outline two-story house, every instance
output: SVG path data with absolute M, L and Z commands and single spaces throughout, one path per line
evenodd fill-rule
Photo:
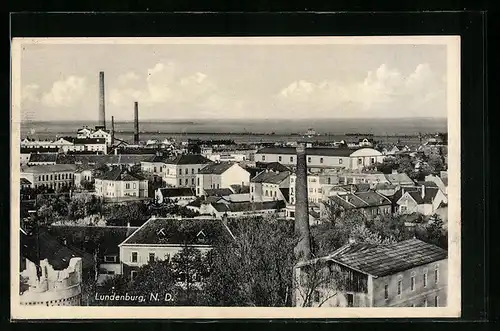
M 125 240 L 119 244 L 122 274 L 127 275 L 133 280 L 137 272 L 138 268 L 152 261 L 169 259 L 182 250 L 183 247 L 189 246 L 200 250 L 203 254 L 211 250 L 215 240 L 221 236 L 228 235 L 230 232 L 221 220 L 211 219 L 176 219 L 158 218 L 152 217 L 133 233 Z
M 447 303 L 447 276 L 448 268 L 447 251 L 437 246 L 415 239 L 411 239 L 390 245 L 350 244 L 344 246 L 327 256 L 296 264 L 296 275 L 299 285 L 295 293 L 296 306 L 329 307 L 445 307 Z
M 173 187 L 187 187 L 196 188 L 196 175 L 203 167 L 211 162 L 210 160 L 200 155 L 194 154 L 183 154 L 166 160 L 165 162 L 163 174 L 163 179 L 168 186 Z
M 29 167 L 21 167 L 20 178 L 24 178 L 31 182 L 31 188 L 39 188 L 43 187 L 53 189 L 58 189 L 64 187 L 69 187 L 73 186 L 73 178 L 76 167 L 75 165 L 65 164 L 57 164 L 53 165 L 40 165 Z
M 423 185 L 422 186 L 413 188 L 402 188 L 401 191 L 402 196 L 397 201 L 397 213 L 406 214 L 419 213 L 425 215 L 432 215 L 439 208 L 441 204 L 447 204 L 448 200 L 443 191 L 437 187 L 430 187 Z
M 269 170 L 265 170 L 250 180 L 250 200 L 253 202 L 261 202 L 268 201 L 285 200 L 285 196 L 282 190 L 283 190 L 289 194 L 291 172 L 287 171 L 282 172 Z
M 219 161 L 205 165 L 203 168 L 202 167 L 196 176 L 196 195 L 201 196 L 206 195 L 205 189 L 224 189 L 229 188 L 233 185 L 249 186 L 250 173 L 239 165 L 240 164 L 229 162 L 217 162 Z
M 98 196 L 110 199 L 116 199 L 128 197 L 133 197 L 144 198 L 148 196 L 148 181 L 138 174 L 131 172 L 126 169 L 120 167 L 116 167 L 95 178 L 95 191 Z
M 322 214 L 325 210 L 325 208 L 337 208 L 341 211 L 354 210 L 361 212 L 367 219 L 372 219 L 378 216 L 390 215 L 392 211 L 392 204 L 390 199 L 374 191 L 369 190 L 367 191 L 362 191 L 338 193 L 329 197 L 326 203 L 322 207 Z

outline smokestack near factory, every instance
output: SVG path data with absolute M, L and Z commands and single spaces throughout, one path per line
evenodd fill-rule
M 307 177 L 306 149 L 304 144 L 299 144 L 296 149 L 297 156 L 296 173 L 296 186 L 295 223 L 295 232 L 299 235 L 299 240 L 295 249 L 295 254 L 299 262 L 300 261 L 308 261 L 311 257 L 311 244 L 310 240 L 309 217 L 308 194 Z
M 115 145 L 114 144 L 115 136 L 114 117 L 114 116 L 111 116 L 111 146 Z
M 102 71 L 100 72 L 99 73 L 99 126 L 104 127 L 102 128 L 106 129 L 105 110 L 105 89 L 104 76 L 104 72 Z
M 138 101 L 134 102 L 134 143 L 137 144 L 139 143 L 139 126 L 138 109 Z

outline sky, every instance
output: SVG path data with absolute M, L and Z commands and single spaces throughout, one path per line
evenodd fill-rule
M 105 44 L 23 44 L 21 54 L 21 110 L 23 120 L 55 121 L 60 120 L 83 120 L 96 121 L 98 117 L 98 83 L 99 71 L 105 71 L 106 118 L 108 122 L 113 115 L 117 121 L 133 120 L 133 101 L 139 101 L 139 117 L 143 120 L 196 119 L 261 119 L 350 118 L 427 117 L 446 118 L 446 98 L 447 50 L 445 45 L 420 44 L 364 45 L 356 44 L 283 45 L 143 44 L 139 45 Z

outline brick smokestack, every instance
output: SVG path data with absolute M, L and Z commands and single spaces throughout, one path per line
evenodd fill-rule
M 105 111 L 105 89 L 104 76 L 104 72 L 100 71 L 102 72 L 99 72 L 99 126 L 106 128 Z
M 114 116 L 111 116 L 111 143 L 112 147 L 114 145 L 115 137 L 115 131 L 114 120 Z
M 138 101 L 134 102 L 134 143 L 137 144 L 139 143 L 139 126 L 138 109 Z
M 307 176 L 306 149 L 304 144 L 299 144 L 296 150 L 297 155 L 296 174 L 296 186 L 295 223 L 295 231 L 299 237 L 299 241 L 295 249 L 295 255 L 299 261 L 305 261 L 311 259 L 311 245 L 310 240 L 309 217 L 308 197 Z

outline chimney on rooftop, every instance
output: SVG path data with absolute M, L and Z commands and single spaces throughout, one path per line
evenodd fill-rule
M 296 257 L 301 261 L 308 261 L 311 257 L 311 245 L 310 240 L 309 217 L 307 177 L 306 149 L 304 144 L 299 144 L 296 149 L 297 156 L 296 171 L 296 189 L 295 196 L 296 194 L 295 215 L 295 231 L 299 236 L 299 241 L 295 249 Z
M 138 103 L 136 100 L 134 103 L 134 144 L 138 144 L 139 142 L 139 127 L 138 108 Z
M 105 129 L 106 128 L 105 113 L 105 89 L 104 76 L 104 72 L 102 71 L 100 72 L 99 73 L 99 126 L 101 126 Z
M 111 146 L 115 145 L 114 144 L 115 127 L 114 126 L 114 116 L 111 116 Z

